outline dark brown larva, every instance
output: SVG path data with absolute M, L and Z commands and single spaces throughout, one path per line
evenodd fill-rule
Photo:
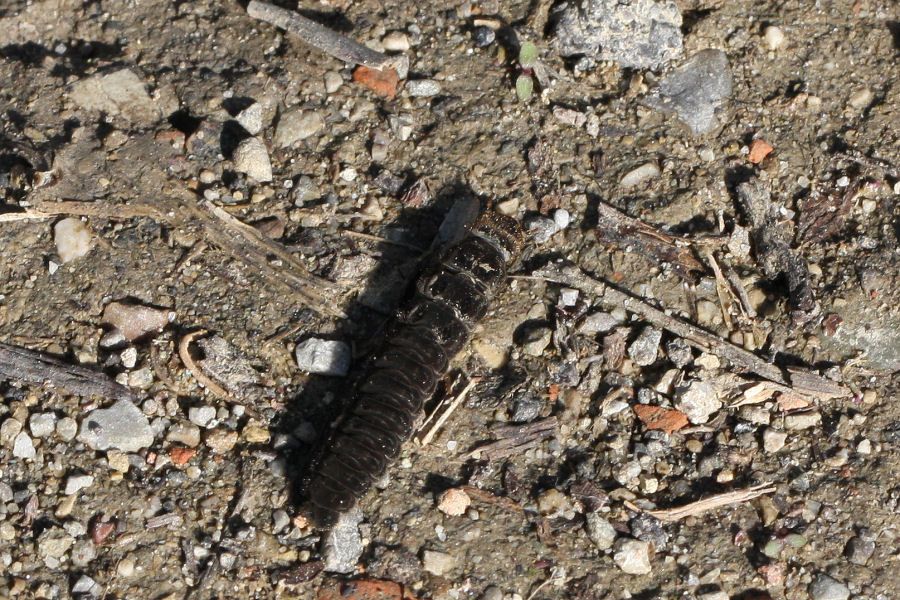
M 332 526 L 341 513 L 351 508 L 366 492 L 372 483 L 398 455 L 402 445 L 413 433 L 414 420 L 445 374 L 450 361 L 467 342 L 474 326 L 487 312 L 491 298 L 505 281 L 507 267 L 520 253 L 522 241 L 521 229 L 514 219 L 489 211 L 482 216 L 465 237 L 424 270 L 417 279 L 414 294 L 401 308 L 386 334 L 383 346 L 371 359 L 367 372 L 357 389 L 355 404 L 330 441 L 307 486 L 313 522 L 324 528 Z

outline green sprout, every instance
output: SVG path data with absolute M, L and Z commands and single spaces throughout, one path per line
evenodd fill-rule
M 515 86 L 518 99 L 523 102 L 527 101 L 530 97 L 533 91 L 534 83 L 532 75 L 534 67 L 537 61 L 537 48 L 535 44 L 531 42 L 525 42 L 521 45 L 518 60 L 518 67 L 519 75 L 517 76 Z

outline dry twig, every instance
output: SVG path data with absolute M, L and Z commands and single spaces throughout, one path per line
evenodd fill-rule
M 179 341 L 178 348 L 179 355 L 186 368 L 191 372 L 195 379 L 211 392 L 215 395 L 229 402 L 236 402 L 235 398 L 227 391 L 205 374 L 202 371 L 190 355 L 189 347 L 191 342 L 198 337 L 207 334 L 206 330 L 201 329 L 196 331 L 188 333 Z
M 774 492 L 776 488 L 772 483 L 765 483 L 756 485 L 743 489 L 716 495 L 690 503 L 681 507 L 670 509 L 650 511 L 645 511 L 650 515 L 662 521 L 677 521 L 687 517 L 703 513 L 723 506 L 745 502 L 761 496 Z M 641 509 L 629 502 L 625 502 L 626 506 L 630 509 L 643 512 Z
M 420 430 L 421 435 L 417 435 L 416 440 L 419 445 L 424 446 L 429 443 L 451 415 L 455 411 L 471 390 L 481 379 L 479 376 L 471 379 L 459 393 L 448 403 L 445 401 L 435 408 L 430 415 L 426 418 L 425 422 Z M 431 424 L 427 431 L 423 430 L 430 422 Z
M 250 16 L 270 23 L 297 36 L 307 43 L 334 57 L 349 63 L 358 64 L 377 69 L 381 69 L 389 65 L 391 58 L 382 53 L 373 50 L 295 12 L 258 0 L 251 0 L 247 7 L 247 11 Z
M 494 431 L 501 439 L 476 448 L 469 453 L 469 457 L 490 461 L 514 455 L 536 446 L 548 438 L 552 437 L 556 433 L 557 419 L 554 415 L 547 418 L 520 426 L 514 425 L 507 425 L 495 428 Z

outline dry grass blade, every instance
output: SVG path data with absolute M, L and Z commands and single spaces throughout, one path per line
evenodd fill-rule
M 206 330 L 201 329 L 187 334 L 179 341 L 178 348 L 179 356 L 187 369 L 191 372 L 195 379 L 213 394 L 229 402 L 236 402 L 235 398 L 227 391 L 206 375 L 202 371 L 190 355 L 190 351 L 189 347 L 192 341 L 198 337 L 207 334 Z
M 247 7 L 247 12 L 251 17 L 265 21 L 283 29 L 297 36 L 307 43 L 334 57 L 349 63 L 363 65 L 380 70 L 391 62 L 390 57 L 369 48 L 297 13 L 268 3 L 252 0 Z
M 690 503 L 681 507 L 663 510 L 646 511 L 652 516 L 662 521 L 677 521 L 687 517 L 703 513 L 724 506 L 745 502 L 767 494 L 773 493 L 776 488 L 772 483 L 765 483 L 734 491 L 716 495 Z M 641 510 L 633 505 L 628 507 L 637 510 Z
M 517 454 L 536 446 L 545 440 L 555 435 L 557 426 L 557 417 L 549 417 L 538 421 L 519 426 L 509 425 L 498 427 L 493 432 L 502 439 L 476 448 L 469 453 L 468 457 L 484 460 L 492 461 Z
M 417 435 L 416 440 L 419 445 L 424 446 L 431 442 L 436 434 L 462 402 L 468 394 L 481 379 L 480 377 L 472 378 L 448 403 L 446 397 L 444 402 L 441 402 L 427 418 L 420 431 L 420 435 Z M 429 428 L 425 430 L 426 425 Z

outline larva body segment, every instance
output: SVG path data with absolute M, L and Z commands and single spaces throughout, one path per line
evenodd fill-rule
M 487 312 L 492 298 L 505 281 L 508 266 L 520 253 L 523 236 L 518 221 L 490 211 L 480 218 L 463 239 L 444 252 L 440 259 L 425 268 L 416 281 L 414 294 L 401 308 L 386 334 L 384 344 L 369 362 L 367 373 L 358 386 L 354 405 L 329 442 L 307 485 L 313 523 L 323 528 L 331 527 L 342 512 L 350 509 L 398 455 L 402 445 L 412 434 L 415 419 L 446 373 L 451 360 L 466 344 L 475 325 Z

